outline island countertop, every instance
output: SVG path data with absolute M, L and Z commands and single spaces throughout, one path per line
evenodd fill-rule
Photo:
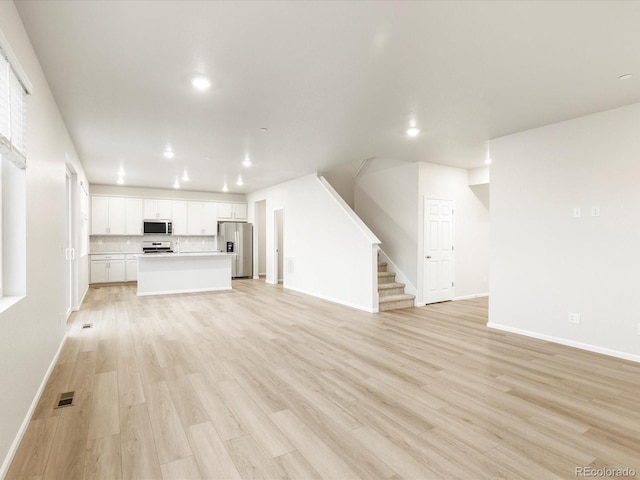
M 139 258 L 171 258 L 194 257 L 224 256 L 235 256 L 238 254 L 234 253 L 220 252 L 204 251 L 206 252 L 166 252 L 140 253 L 136 256 Z

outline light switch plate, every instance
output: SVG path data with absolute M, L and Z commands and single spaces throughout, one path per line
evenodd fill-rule
M 569 315 L 568 319 L 569 323 L 576 324 L 581 324 L 581 318 L 580 313 L 570 312 L 569 311 Z
M 580 207 L 576 207 L 574 208 L 573 209 L 573 218 L 580 218 L 581 216 L 581 209 Z
M 592 206 L 591 209 L 591 216 L 594 217 L 599 217 L 600 215 L 600 207 L 598 206 Z

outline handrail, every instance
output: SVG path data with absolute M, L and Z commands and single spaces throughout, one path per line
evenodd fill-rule
M 376 158 L 377 157 L 374 156 L 363 159 L 356 170 L 352 175 L 353 179 L 356 179 L 364 168 L 368 162 Z

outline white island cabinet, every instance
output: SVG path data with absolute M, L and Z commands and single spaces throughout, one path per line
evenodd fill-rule
M 138 256 L 137 296 L 151 295 L 231 290 L 231 260 L 234 255 L 220 252 L 207 252 L 205 253 L 174 253 L 142 254 Z

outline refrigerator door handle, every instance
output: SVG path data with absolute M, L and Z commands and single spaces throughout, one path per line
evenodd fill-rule
M 239 241 L 239 234 L 237 224 L 236 227 L 234 234 L 235 234 L 235 244 L 234 253 L 236 253 L 236 258 L 234 259 L 236 267 L 236 276 L 240 276 L 241 274 L 241 259 L 239 255 L 241 248 Z

